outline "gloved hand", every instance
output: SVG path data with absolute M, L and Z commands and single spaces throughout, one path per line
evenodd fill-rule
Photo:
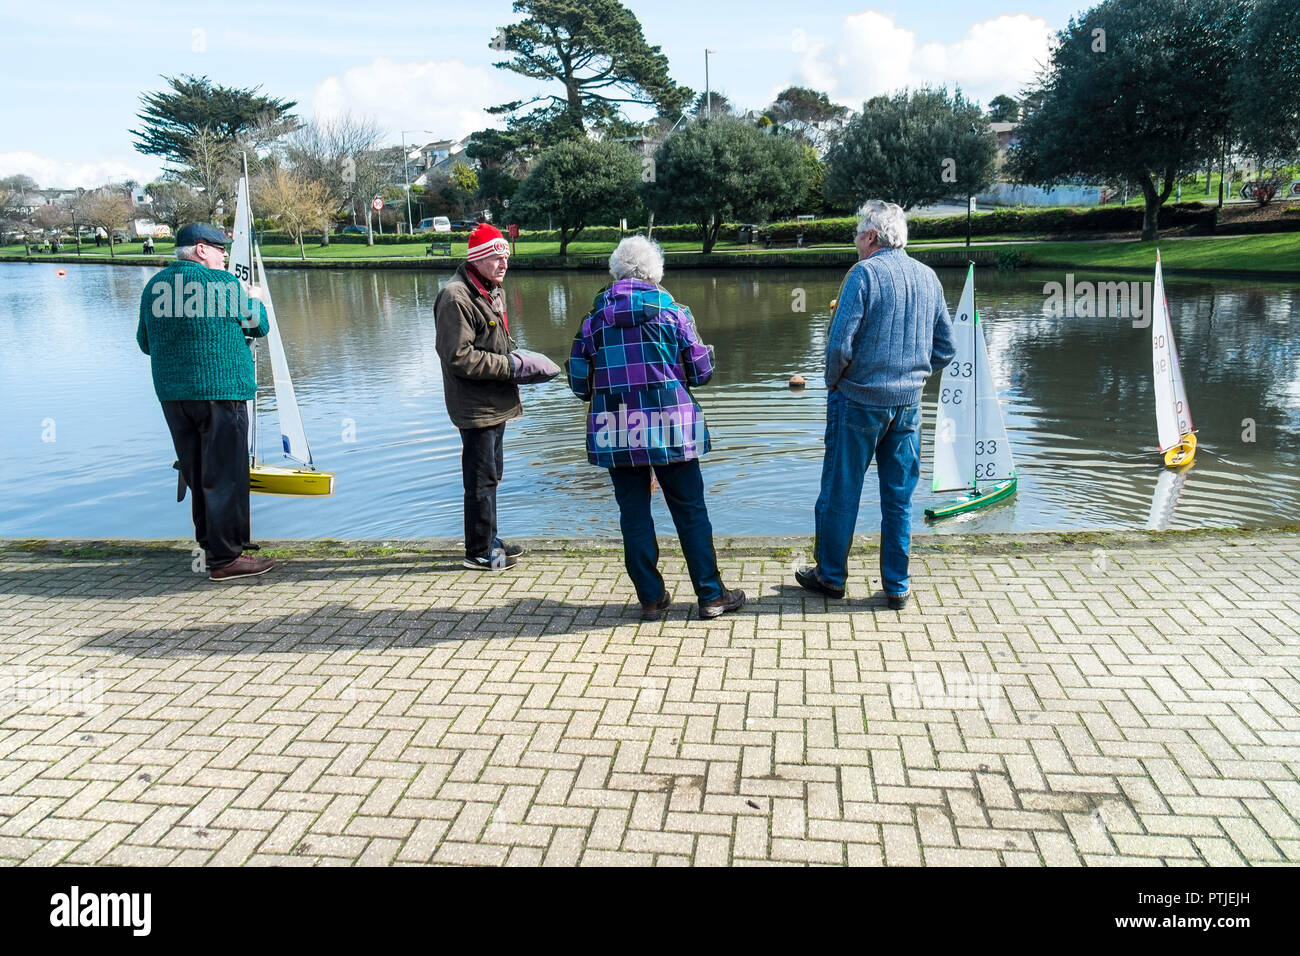
M 560 368 L 542 353 L 524 349 L 517 349 L 511 353 L 513 367 L 513 380 L 519 384 L 532 384 L 546 382 L 558 375 Z

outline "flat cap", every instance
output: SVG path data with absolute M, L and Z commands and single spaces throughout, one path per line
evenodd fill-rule
M 191 246 L 199 242 L 224 247 L 228 244 L 223 230 L 208 224 L 199 223 L 186 225 L 179 230 L 176 237 L 176 246 Z

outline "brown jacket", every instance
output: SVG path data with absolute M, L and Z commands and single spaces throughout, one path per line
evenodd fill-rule
M 518 386 L 512 381 L 513 363 L 509 353 L 514 346 L 503 320 L 503 297 L 500 288 L 494 289 L 491 302 L 477 290 L 467 274 L 468 264 L 462 262 L 453 278 L 439 293 L 435 301 L 436 348 L 441 361 L 445 399 L 449 417 L 457 428 L 480 428 L 498 425 L 523 416 Z

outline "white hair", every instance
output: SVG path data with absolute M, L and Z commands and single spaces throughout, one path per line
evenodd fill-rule
M 664 269 L 664 258 L 662 248 L 659 244 L 643 236 L 635 235 L 623 239 L 612 253 L 609 260 L 609 272 L 614 279 L 635 278 L 657 284 L 662 280 Z
M 899 205 L 881 200 L 869 200 L 858 210 L 858 235 L 871 229 L 877 233 L 878 241 L 882 246 L 890 248 L 903 248 L 907 245 L 908 231 L 905 213 Z
M 196 250 L 196 245 L 187 245 L 185 246 L 178 246 L 174 249 L 175 258 L 194 261 L 199 261 Z

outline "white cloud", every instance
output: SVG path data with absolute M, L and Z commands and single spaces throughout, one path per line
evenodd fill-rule
M 487 114 L 483 107 L 520 98 L 520 92 L 503 82 L 499 71 L 489 67 L 467 65 L 460 60 L 399 62 L 380 56 L 367 65 L 350 68 L 339 75 L 328 76 L 317 85 L 312 95 L 312 108 L 315 116 L 321 119 L 345 113 L 374 119 L 396 139 L 400 129 L 432 130 L 440 138 L 460 137 L 478 129 L 501 125 L 499 118 Z
M 30 151 L 16 150 L 0 152 L 0 178 L 20 174 L 30 176 L 42 187 L 70 188 L 79 186 L 89 188 L 112 182 L 131 180 L 146 183 L 157 179 L 161 168 L 150 160 L 126 161 L 112 159 L 70 160 L 56 159 Z
M 809 86 L 827 91 L 832 100 L 856 109 L 871 96 L 926 84 L 962 88 L 963 92 L 985 104 L 998 93 L 1016 94 L 1031 81 L 1048 58 L 1054 31 L 1046 20 L 1022 14 L 1005 15 L 972 23 L 963 37 L 952 43 L 921 42 L 915 32 L 899 25 L 890 16 L 872 9 L 844 16 L 836 39 L 811 45 L 798 64 L 802 79 Z

